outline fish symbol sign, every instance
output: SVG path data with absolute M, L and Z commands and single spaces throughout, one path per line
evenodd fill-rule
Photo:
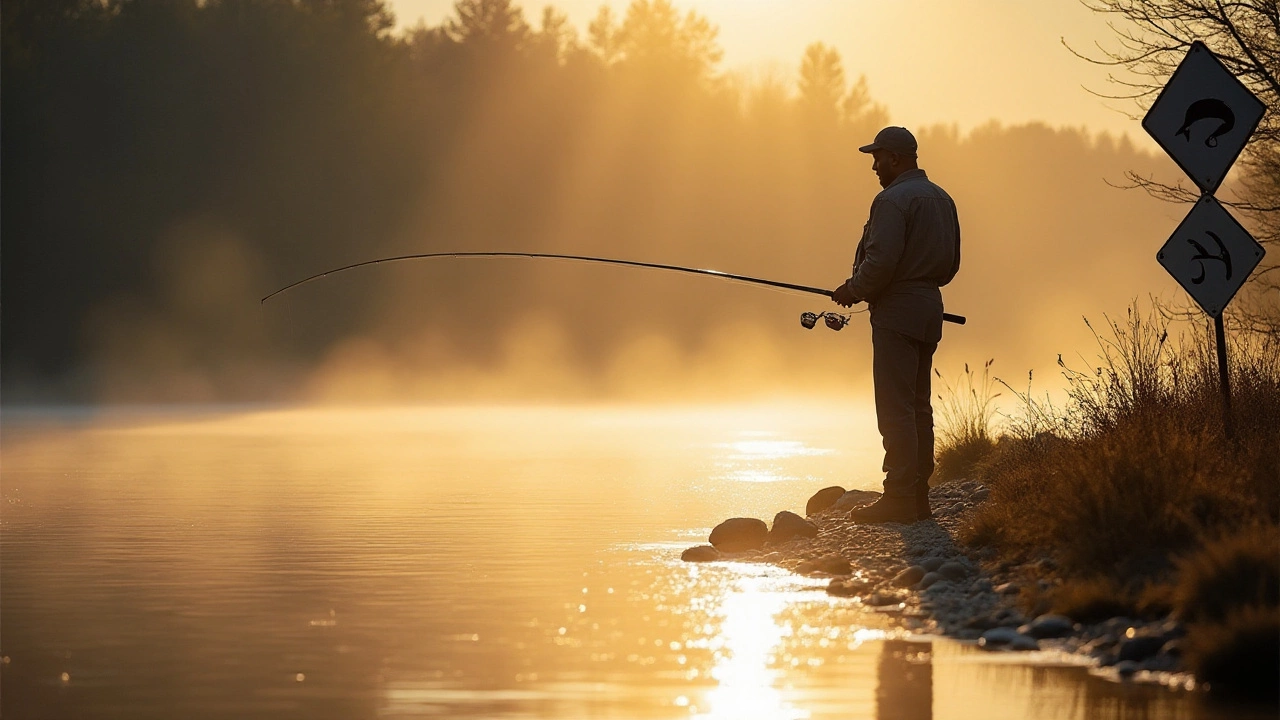
M 1191 138 L 1191 127 L 1201 120 L 1210 119 L 1216 119 L 1220 123 L 1203 142 L 1206 146 L 1212 148 L 1217 147 L 1219 137 L 1231 131 L 1235 123 L 1235 116 L 1231 109 L 1221 100 L 1214 98 L 1208 98 L 1195 101 L 1190 106 L 1185 113 L 1182 126 L 1175 132 L 1189 142 Z
M 1204 195 L 1195 205 L 1157 254 L 1157 260 L 1204 310 L 1210 317 L 1219 318 L 1223 310 L 1263 258 L 1265 251 L 1212 195 Z
M 1196 41 L 1176 69 L 1142 121 L 1143 127 L 1177 163 L 1205 194 L 1215 192 L 1263 117 L 1267 107 L 1202 43 Z

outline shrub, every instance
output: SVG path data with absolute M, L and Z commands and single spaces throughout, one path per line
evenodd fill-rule
M 1276 683 L 1280 674 L 1280 608 L 1250 606 L 1232 610 L 1223 622 L 1195 624 L 1189 628 L 1184 654 L 1186 663 L 1200 681 L 1207 683 L 1214 694 L 1239 696 L 1257 700 L 1280 701 L 1280 686 Z
M 1202 548 L 1179 561 L 1178 581 L 1175 588 L 1173 602 L 1178 617 L 1188 623 L 1203 622 L 1221 623 L 1226 621 L 1232 612 L 1246 606 L 1280 607 L 1280 527 L 1272 525 L 1252 527 L 1205 544 Z

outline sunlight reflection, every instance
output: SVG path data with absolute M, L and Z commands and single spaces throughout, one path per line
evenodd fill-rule
M 779 459 L 800 456 L 825 455 L 834 452 L 829 449 L 807 447 L 803 442 L 782 440 L 743 440 L 719 445 L 734 450 L 734 459 Z
M 706 695 L 710 710 L 695 716 L 707 720 L 791 719 L 806 718 L 810 715 L 787 705 L 773 684 L 777 672 L 770 669 L 771 654 L 790 630 L 776 622 L 776 615 L 786 607 L 788 600 L 786 594 L 768 591 L 758 582 L 747 580 L 740 590 L 730 592 L 724 599 L 722 606 L 724 617 L 720 634 L 723 645 L 717 653 L 717 661 L 710 674 L 720 684 Z

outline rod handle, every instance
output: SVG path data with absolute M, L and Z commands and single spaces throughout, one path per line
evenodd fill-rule
M 943 321 L 954 323 L 960 325 L 965 325 L 968 319 L 964 316 L 943 312 Z

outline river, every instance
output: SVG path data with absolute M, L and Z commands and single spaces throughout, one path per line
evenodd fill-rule
M 1196 692 L 1108 682 L 1063 657 L 989 654 L 950 640 L 902 636 L 879 616 L 821 592 L 825 583 L 753 564 L 681 564 L 680 550 L 704 541 L 711 526 L 730 515 L 770 518 L 781 509 L 802 512 L 807 497 L 823 486 L 877 487 L 878 441 L 868 407 L 850 403 L 677 407 L 609 406 L 296 409 L 246 407 L 4 410 L 2 429 L 0 544 L 2 710 L 5 718 L 292 718 L 350 720 L 369 718 L 955 719 L 1227 718 L 1243 715 L 1208 705 Z

